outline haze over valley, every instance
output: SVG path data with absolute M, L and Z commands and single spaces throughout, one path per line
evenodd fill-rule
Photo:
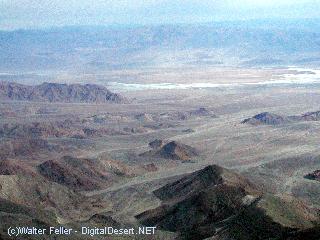
M 106 26 L 85 26 L 78 24 L 68 27 L 69 20 L 60 26 L 48 16 L 45 28 L 34 20 L 27 28 L 21 23 L 29 17 L 22 13 L 9 24 L 0 19 L 0 70 L 0 239 L 166 239 L 262 240 L 272 239 L 289 240 L 320 239 L 320 107 L 320 26 L 317 18 L 277 17 L 244 19 L 224 17 L 218 21 L 194 21 L 182 23 L 155 23 L 110 24 Z M 103 229 L 108 226 L 117 229 L 147 227 L 156 227 L 154 235 L 139 234 L 117 235 L 83 233 L 80 229 Z M 41 235 L 29 234 L 10 236 L 8 228 L 23 227 L 49 228 L 61 226 L 75 230 L 69 235 L 45 233 Z M 110 9 L 116 12 L 125 1 L 115 4 L 110 2 Z M 189 0 L 184 9 L 197 5 Z M 258 9 L 270 6 L 258 1 Z M 86 10 L 99 12 L 94 4 Z M 141 2 L 132 11 L 140 11 Z M 14 14 L 14 1 L 9 9 Z M 279 4 L 279 9 L 290 3 Z

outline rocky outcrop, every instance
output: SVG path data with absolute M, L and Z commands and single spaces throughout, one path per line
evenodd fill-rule
M 254 116 L 250 118 L 244 120 L 240 123 L 246 124 L 245 123 L 253 125 L 263 125 L 261 124 L 270 125 L 278 125 L 297 122 L 310 121 L 320 121 L 320 111 L 315 111 L 317 112 L 311 112 L 305 113 L 301 115 L 283 116 L 272 113 L 266 112 L 261 113 Z
M 192 110 L 186 113 L 191 116 L 203 117 L 207 116 L 205 117 L 213 117 L 213 118 L 217 117 L 214 113 L 206 108 L 202 107 L 199 108 L 195 110 Z
M 158 139 L 154 139 L 156 140 L 149 142 L 149 147 L 154 148 L 152 149 L 157 149 L 161 148 L 164 144 L 163 140 Z
M 307 174 L 307 175 L 304 177 L 308 179 L 320 181 L 320 170 L 317 170 L 312 173 Z
M 158 153 L 160 157 L 166 158 L 180 160 L 190 160 L 190 159 L 199 155 L 198 151 L 194 148 L 190 146 L 174 141 L 168 143 L 161 148 Z
M 245 123 L 253 125 L 259 125 L 263 124 L 270 125 L 276 125 L 288 123 L 290 122 L 288 118 L 286 117 L 271 113 L 267 112 L 264 112 L 254 116 L 251 118 L 246 119 L 241 123 L 245 124 Z
M 154 149 L 141 154 L 141 156 L 150 157 L 160 158 L 171 159 L 175 160 L 188 161 L 195 157 L 199 156 L 199 154 L 198 150 L 190 146 L 180 143 L 176 141 L 172 141 L 168 143 L 159 148 Z

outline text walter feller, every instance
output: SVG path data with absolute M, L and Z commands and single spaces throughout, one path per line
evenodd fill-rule
M 8 235 L 10 236 L 45 235 L 67 235 L 78 234 L 92 236 L 120 235 L 154 235 L 157 227 L 149 227 L 127 228 L 116 228 L 107 226 L 103 228 L 96 228 L 82 227 L 81 230 L 71 229 L 73 228 L 57 227 L 51 227 L 47 229 L 46 228 L 26 227 L 10 227 L 8 230 Z

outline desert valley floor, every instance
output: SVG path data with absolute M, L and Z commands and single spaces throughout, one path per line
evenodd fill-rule
M 119 85 L 107 89 L 122 95 L 112 95 L 111 101 L 102 103 L 90 102 L 38 101 L 14 98 L 23 91 L 20 85 L 1 87 L 0 118 L 1 155 L 0 170 L 0 239 L 7 239 L 6 229 L 12 223 L 45 225 L 62 224 L 69 226 L 139 226 L 143 224 L 158 227 L 157 236 L 128 236 L 110 237 L 110 239 L 303 239 L 303 231 L 314 231 L 312 236 L 320 236 L 316 227 L 319 222 L 320 196 L 319 174 L 320 164 L 320 84 L 312 82 L 301 84 L 286 82 L 280 84 L 255 84 L 206 87 L 181 88 L 119 89 Z M 258 80 L 269 81 L 271 76 L 287 75 L 289 70 L 257 70 L 257 75 L 251 70 L 241 72 L 243 78 L 252 83 Z M 250 222 L 250 214 L 260 216 L 267 229 L 247 229 L 229 222 L 232 216 L 240 217 L 248 225 L 259 225 L 260 222 Z M 53 96 L 51 100 L 61 93 L 58 86 L 47 84 L 39 89 Z M 221 69 L 216 74 L 213 70 L 209 73 L 221 79 L 225 75 L 228 80 L 241 70 L 228 71 L 224 75 Z M 195 72 L 191 78 L 203 77 L 200 83 L 211 77 Z M 237 208 L 246 209 L 256 203 L 255 210 L 238 212 Z M 183 220 L 193 214 L 193 223 L 189 225 Z M 170 78 L 170 83 L 175 76 L 167 72 L 163 77 Z M 73 239 L 90 239 L 85 236 L 75 235 Z M 188 83 L 189 79 L 185 82 L 180 77 L 175 83 Z M 161 79 L 160 70 L 152 76 Z M 224 203 L 219 203 L 215 196 L 225 199 Z M 45 239 L 28 236 L 20 239 Z M 139 74 L 127 73 L 139 78 Z M 10 88 L 10 96 L 5 92 Z M 223 181 L 220 185 L 214 181 Z

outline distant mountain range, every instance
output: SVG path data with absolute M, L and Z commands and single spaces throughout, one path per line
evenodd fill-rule
M 68 69 L 85 70 L 92 69 L 96 70 L 168 66 L 195 66 L 204 65 L 223 66 L 227 65 L 238 66 L 266 66 L 318 64 L 320 60 L 319 56 L 320 42 L 320 21 L 316 20 L 281 20 L 221 22 L 204 24 L 147 26 L 80 27 L 68 27 L 43 30 L 21 30 L 9 32 L 0 31 L 0 70 L 31 70 Z
M 124 103 L 128 101 L 125 98 L 118 94 L 114 93 L 110 91 L 106 88 L 102 86 L 91 84 L 82 85 L 78 84 L 70 84 L 72 85 L 53 83 L 44 83 L 39 85 L 33 86 L 26 85 L 8 82 L 0 82 L 0 100 L 11 100 L 34 101 L 54 102 L 91 103 Z

